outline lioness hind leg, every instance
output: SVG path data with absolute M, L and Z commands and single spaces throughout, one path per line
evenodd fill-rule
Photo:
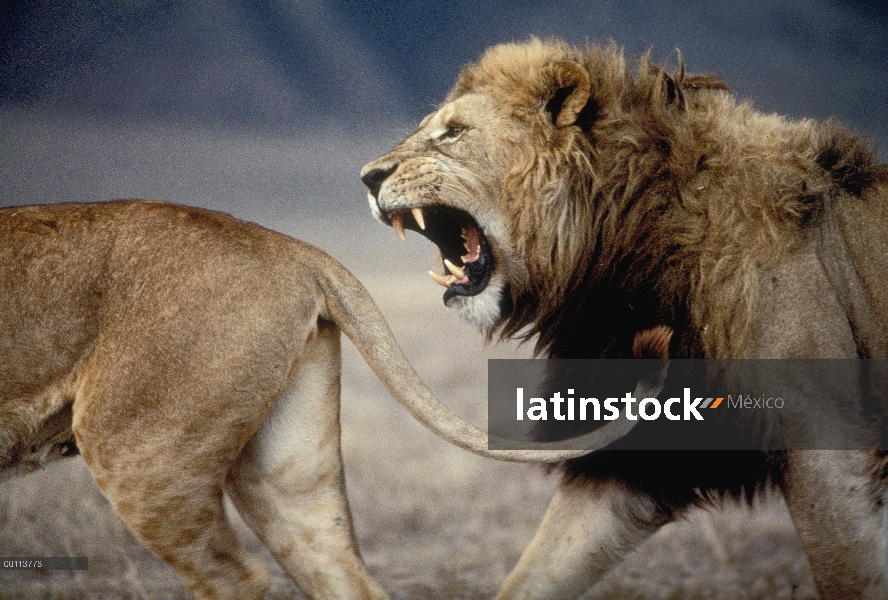
M 564 481 L 557 491 L 536 534 L 496 596 L 497 600 L 577 599 L 625 556 L 667 520 L 649 497 L 631 491 L 617 483 L 605 482 Z
M 133 512 L 121 509 L 126 505 L 121 502 L 113 503 L 129 527 L 149 548 L 175 570 L 188 586 L 194 597 L 203 599 L 260 600 L 264 598 L 268 585 L 266 570 L 243 550 L 238 538 L 224 515 L 221 490 L 217 490 L 202 501 L 196 502 L 192 496 L 188 510 L 180 511 L 173 519 L 163 503 L 154 505 L 156 512 L 148 513 L 142 505 Z M 165 519 L 179 521 L 188 520 L 188 525 L 156 526 Z
M 229 471 L 227 491 L 244 519 L 306 595 L 319 599 L 381 599 L 389 597 L 369 575 L 358 551 L 345 492 L 340 443 L 339 405 L 340 389 L 340 336 L 337 327 L 323 323 L 316 336 L 310 339 L 288 383 L 260 428 Z
M 214 477 L 211 473 L 189 471 L 189 462 L 200 464 L 202 459 L 190 455 L 187 448 L 176 447 L 158 448 L 159 452 L 133 451 L 118 443 L 115 451 L 95 451 L 94 436 L 80 428 L 79 443 L 83 456 L 101 489 L 131 531 L 152 551 L 174 569 L 197 598 L 242 600 L 263 598 L 267 588 L 267 572 L 243 550 L 224 512 L 223 491 L 224 470 Z M 101 436 L 112 444 L 116 434 L 103 431 Z
M 805 450 L 787 452 L 786 468 L 782 487 L 789 510 L 805 550 L 822 600 L 841 600 L 851 598 L 876 600 L 888 598 L 888 562 L 886 497 L 883 486 L 874 473 L 874 458 L 869 452 L 848 450 Z

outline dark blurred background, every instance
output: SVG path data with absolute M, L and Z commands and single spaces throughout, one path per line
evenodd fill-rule
M 675 48 L 680 49 L 691 72 L 710 71 L 725 78 L 738 96 L 752 99 L 761 110 L 817 119 L 834 116 L 875 137 L 884 153 L 888 147 L 888 3 L 881 1 L 810 0 L 682 2 L 599 1 L 486 2 L 425 0 L 349 1 L 256 1 L 87 0 L 76 2 L 11 1 L 0 7 L 0 205 L 122 196 L 155 197 L 214 206 L 249 216 L 287 217 L 294 204 L 307 215 L 332 205 L 365 216 L 357 173 L 363 163 L 385 150 L 443 98 L 463 63 L 475 59 L 486 46 L 502 41 L 551 36 L 582 43 L 614 39 L 634 58 L 651 47 L 655 61 L 676 64 Z M 233 169 L 241 175 L 240 183 L 219 181 Z M 290 177 L 272 168 L 279 167 L 295 162 Z
M 837 115 L 885 140 L 888 99 L 888 3 L 832 0 L 716 2 L 443 2 L 436 0 L 365 2 L 279 0 L 178 2 L 166 0 L 79 1 L 75 2 L 8 2 L 2 12 L 2 60 L 0 101 L 4 108 L 54 108 L 105 120 L 156 120 L 196 124 L 300 130 L 346 125 L 359 132 L 385 122 L 414 122 L 444 96 L 461 64 L 473 59 L 489 44 L 532 36 L 556 36 L 578 43 L 615 39 L 633 56 L 651 47 L 657 60 L 674 60 L 674 48 L 681 49 L 691 71 L 712 71 L 727 78 L 739 95 L 753 97 L 762 109 L 818 118 Z

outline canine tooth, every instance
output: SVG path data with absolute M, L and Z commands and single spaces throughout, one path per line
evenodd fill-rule
M 448 287 L 456 280 L 453 275 L 448 276 L 440 275 L 432 271 L 429 271 L 429 274 L 435 282 L 444 287 Z
M 444 259 L 444 264 L 450 273 L 454 276 L 459 280 L 465 278 L 465 274 L 464 269 L 456 266 L 451 262 L 447 259 Z
M 403 213 L 392 213 L 390 216 L 391 224 L 393 228 L 398 236 L 402 241 L 406 239 L 404 231 L 403 220 Z
M 423 212 L 422 208 L 418 207 L 415 207 L 410 210 L 413 216 L 421 230 L 425 230 L 425 226 Z

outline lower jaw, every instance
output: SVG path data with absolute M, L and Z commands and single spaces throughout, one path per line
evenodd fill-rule
M 457 298 L 462 298 L 467 299 L 472 298 L 484 292 L 483 288 L 481 291 L 472 294 L 468 294 L 462 293 L 454 289 L 450 288 L 444 291 L 443 298 L 445 305 L 448 305 L 451 300 Z
M 485 292 L 491 283 L 495 272 L 494 262 L 485 241 L 485 251 L 473 261 L 464 263 L 462 269 L 456 268 L 456 274 L 450 277 L 461 277 L 456 281 L 463 281 L 463 283 L 453 282 L 444 293 L 445 304 L 450 298 L 460 296 L 468 298 L 477 296 Z M 448 270 L 454 273 L 454 268 L 449 261 L 444 260 L 445 265 L 449 265 Z M 462 257 L 464 261 L 467 257 Z
M 455 292 L 451 293 L 445 292 L 443 300 L 448 309 L 456 311 L 462 319 L 481 327 L 492 327 L 500 320 L 502 313 L 502 286 L 492 282 L 476 295 L 463 295 Z

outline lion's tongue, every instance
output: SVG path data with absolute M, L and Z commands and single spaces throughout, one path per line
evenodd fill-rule
M 469 253 L 461 257 L 464 264 L 471 262 L 477 261 L 480 255 L 480 242 L 478 233 L 476 229 L 470 225 L 462 228 L 462 237 L 465 241 L 464 245 L 468 252 Z
M 443 263 L 449 274 L 442 275 L 429 271 L 430 275 L 435 282 L 445 287 L 449 287 L 452 285 L 462 285 L 468 283 L 469 279 L 465 272 L 464 268 L 458 267 L 445 258 Z M 464 245 L 468 252 L 466 255 L 460 256 L 464 266 L 469 263 L 477 261 L 480 256 L 480 242 L 477 230 L 469 224 L 462 228 L 462 237 L 465 241 Z

